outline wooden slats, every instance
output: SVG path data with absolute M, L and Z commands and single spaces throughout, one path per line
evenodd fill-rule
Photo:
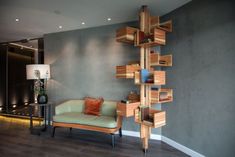
M 131 78 L 129 79 L 134 78 L 134 72 L 140 70 L 140 66 L 138 65 L 125 65 L 123 66 L 116 66 L 116 78 L 128 78 L 126 79 Z
M 163 30 L 167 32 L 172 32 L 172 20 L 169 20 L 161 23 L 160 20 L 159 16 L 152 16 L 151 19 L 151 23 L 149 24 L 151 24 L 150 28 L 152 32 L 155 28 L 157 28 Z
M 165 111 L 157 110 L 153 109 L 149 109 L 150 116 L 153 117 L 153 121 L 152 122 L 150 121 L 141 121 L 140 116 L 140 109 L 138 108 L 134 110 L 135 117 L 133 118 L 135 118 L 135 122 L 141 124 L 145 125 L 152 128 L 157 128 L 165 125 L 166 123 L 166 115 Z M 142 135 L 143 137 L 143 134 Z
M 134 110 L 139 107 L 140 103 L 141 102 L 138 102 L 126 104 L 119 102 L 117 104 L 117 114 L 121 116 L 128 117 L 134 116 Z

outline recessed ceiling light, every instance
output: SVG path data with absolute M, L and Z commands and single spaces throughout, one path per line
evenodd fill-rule
M 111 18 L 106 19 L 109 21 L 111 21 Z
M 64 28 L 60 25 L 59 28 L 60 29 Z
M 14 20 L 17 22 L 19 22 L 19 19 L 17 18 Z
M 82 22 L 82 25 L 85 25 L 85 22 Z

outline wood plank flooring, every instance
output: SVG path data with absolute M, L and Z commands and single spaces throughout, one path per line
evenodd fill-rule
M 57 128 L 54 139 L 50 137 L 50 131 L 45 132 L 40 135 L 42 136 L 32 135 L 29 132 L 29 120 L 20 120 L 13 118 L 5 118 L 0 115 L 0 156 L 3 157 L 81 157 L 145 157 L 184 157 L 189 156 L 166 144 L 163 142 L 154 140 L 150 140 L 150 147 L 146 155 L 142 152 L 140 139 L 134 137 L 124 136 L 121 138 L 116 134 L 116 144 L 114 149 L 112 149 L 111 144 L 111 136 L 105 134 L 87 131 L 73 129 L 70 135 L 69 129 L 63 128 Z

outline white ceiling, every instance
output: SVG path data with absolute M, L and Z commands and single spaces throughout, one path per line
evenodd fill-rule
M 43 34 L 62 31 L 85 28 L 118 23 L 136 20 L 138 17 L 138 11 L 141 5 L 148 5 L 150 10 L 153 15 L 163 15 L 185 4 L 192 0 L 0 0 L 0 42 L 11 41 L 29 38 L 33 38 L 42 37 Z M 14 21 L 17 18 L 19 18 L 19 22 Z M 106 21 L 110 17 L 112 21 Z M 64 28 L 59 29 L 60 24 Z M 85 25 L 80 24 L 85 21 Z

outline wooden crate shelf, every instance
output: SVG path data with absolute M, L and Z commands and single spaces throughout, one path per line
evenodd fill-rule
M 167 89 L 163 88 L 157 89 L 158 88 L 154 89 L 152 88 L 151 92 L 150 90 L 151 94 L 151 100 L 150 98 L 151 104 L 163 103 L 172 102 L 173 100 L 173 90 L 171 89 Z
M 158 24 L 160 25 L 156 27 L 160 29 L 161 29 L 167 32 L 172 32 L 172 20 L 171 20 Z
M 152 117 L 153 120 L 151 121 L 145 120 L 141 120 L 141 117 L 140 108 L 136 108 L 134 111 L 134 114 L 135 122 L 141 124 L 148 126 L 152 128 L 156 128 L 164 126 L 166 123 L 166 112 L 164 111 L 152 109 L 149 109 L 149 117 Z
M 156 28 L 163 30 L 167 32 L 172 32 L 172 20 L 169 20 L 165 22 L 160 23 L 160 21 L 159 16 L 152 16 L 150 22 L 150 26 L 151 32 Z
M 164 55 L 162 56 L 158 53 L 150 53 L 150 66 L 172 66 L 172 55 Z
M 159 103 L 170 102 L 173 100 L 173 89 L 161 89 L 161 88 L 157 90 L 152 88 L 161 85 L 165 85 L 166 81 L 166 72 L 154 70 L 155 66 L 161 66 L 165 67 L 172 66 L 172 55 L 162 55 L 162 56 L 158 53 L 151 53 L 151 48 L 155 46 L 161 46 L 166 44 L 166 32 L 172 32 L 172 22 L 171 20 L 161 23 L 159 16 L 151 16 L 146 6 L 142 6 L 139 13 L 139 29 L 131 27 L 122 28 L 116 31 L 116 40 L 120 42 L 131 44 L 140 48 L 140 61 L 134 62 L 140 66 L 135 69 L 129 65 L 125 66 L 116 66 L 116 78 L 134 78 L 135 84 L 140 85 L 140 95 L 129 95 L 128 100 L 129 104 L 117 103 L 117 114 L 121 116 L 127 117 L 134 116 L 135 122 L 140 123 L 140 137 L 143 145 L 142 146 L 144 152 L 146 153 L 149 146 L 148 143 L 151 133 L 151 128 L 155 128 L 163 126 L 166 124 L 166 111 L 155 110 L 150 108 L 153 104 Z M 138 103 L 132 103 L 136 101 Z
M 150 27 L 151 31 L 155 28 L 159 26 L 160 21 L 160 17 L 158 16 L 151 16 L 150 19 Z
M 165 71 L 150 71 L 149 74 L 148 74 L 152 81 L 150 82 L 143 81 L 143 77 L 145 76 L 141 76 L 141 71 L 137 71 L 133 74 L 135 74 L 135 80 L 134 78 L 135 84 L 153 85 L 165 85 L 166 81 L 165 83 L 166 74 Z
M 155 28 L 154 27 L 153 32 L 152 32 L 148 35 L 147 35 L 143 32 L 138 30 L 136 34 L 135 42 L 135 46 L 144 47 L 150 47 L 154 46 L 165 45 L 166 43 L 166 35 L 165 31 L 157 28 Z
M 140 70 L 140 66 L 136 64 L 137 65 L 130 65 L 116 66 L 116 78 L 120 78 L 133 79 L 134 77 L 134 72 Z
M 140 102 L 130 103 L 127 104 L 119 102 L 117 104 L 117 114 L 121 116 L 128 117 L 134 116 L 134 110 L 140 106 Z
M 116 32 L 116 41 L 130 44 L 134 44 L 135 39 L 135 35 L 138 29 L 137 28 L 129 27 L 123 27 L 125 28 L 118 29 Z

